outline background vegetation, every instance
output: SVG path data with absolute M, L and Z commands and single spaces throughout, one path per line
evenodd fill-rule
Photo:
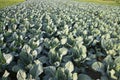
M 105 4 L 109 5 L 120 6 L 120 0 L 74 0 L 76 1 L 89 2 L 91 2 L 100 4 L 104 4 L 107 5 Z
M 105 4 L 110 5 L 120 6 L 120 0 L 76 0 L 74 1 L 78 1 L 82 2 L 80 1 L 85 2 L 92 2 L 102 4 L 103 4 L 107 5 Z M 13 5 L 14 4 L 19 3 L 24 1 L 26 0 L 0 0 L 0 8 L 2 8 Z
M 26 0 L 0 0 L 0 8 L 3 8 L 11 5 L 25 1 Z

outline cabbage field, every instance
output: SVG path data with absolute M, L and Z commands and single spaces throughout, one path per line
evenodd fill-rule
M 82 2 L 77 2 L 69 0 L 28 0 L 24 2 L 10 7 L 0 9 L 0 80 L 120 80 L 120 6 L 115 6 L 101 5 L 92 3 Z

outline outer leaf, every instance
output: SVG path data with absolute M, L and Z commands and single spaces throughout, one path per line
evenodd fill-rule
M 60 48 L 59 50 L 62 56 L 66 55 L 68 50 L 67 48 Z
M 82 54 L 82 58 L 86 58 L 87 54 L 86 55 L 87 50 L 85 46 L 82 46 L 81 48 Z
M 94 62 L 92 65 L 92 69 L 99 72 L 104 72 L 104 67 L 103 63 L 99 62 Z
M 81 37 L 77 37 L 76 40 L 76 44 L 82 44 L 83 42 L 83 38 Z
M 20 55 L 20 61 L 26 65 L 30 64 L 31 62 L 32 64 L 33 56 L 32 55 L 25 52 L 21 52 Z
M 63 57 L 63 61 L 66 62 L 71 61 L 72 57 L 72 55 L 65 55 L 67 56 Z
M 40 62 L 44 63 L 42 64 L 46 63 L 47 65 L 48 61 L 48 57 L 44 56 L 43 56 L 39 58 Z
M 17 72 L 23 68 L 19 65 L 16 65 L 12 67 L 12 71 L 15 72 Z
M 67 76 L 65 74 L 64 68 L 59 67 L 56 72 L 55 76 L 56 80 L 67 80 Z
M 117 80 L 117 77 L 115 75 L 115 70 L 113 69 L 111 70 L 110 71 L 110 77 L 113 79 Z
M 24 52 L 30 53 L 31 49 L 29 45 L 25 44 L 22 49 L 23 53 Z
M 68 61 L 65 65 L 65 69 L 69 71 L 70 72 L 72 72 L 74 70 L 74 66 L 72 62 L 70 61 Z
M 116 58 L 114 62 L 115 62 L 116 65 L 120 65 L 120 56 Z
M 52 66 L 49 66 L 44 68 L 45 70 L 45 74 L 48 75 L 49 75 L 49 77 L 54 77 L 56 71 L 56 67 Z M 48 73 L 49 73 L 50 74 L 48 74 Z
M 108 80 L 107 76 L 101 76 L 101 80 Z
M 16 32 L 14 32 L 12 36 L 14 40 L 15 39 L 18 39 L 18 36 Z
M 78 80 L 78 76 L 77 73 L 73 73 L 73 80 Z
M 35 59 L 36 58 L 38 53 L 37 52 L 35 49 L 33 52 L 32 50 L 32 55 Z
M 78 79 L 79 80 L 92 80 L 88 75 L 84 74 L 79 74 Z
M 111 56 L 111 55 L 107 55 L 109 56 L 106 56 L 104 60 L 107 65 L 111 65 L 112 62 L 113 64 L 113 60 Z
M 13 55 L 11 54 L 7 54 L 3 53 L 3 55 L 5 59 L 7 64 L 10 64 L 13 59 Z
M 42 52 L 43 48 L 42 44 L 41 46 L 39 46 L 36 50 L 38 55 L 39 54 Z
M 116 66 L 116 70 L 119 71 L 120 71 L 120 56 L 116 58 L 114 62 Z
M 67 54 L 68 50 L 67 48 L 63 47 L 59 49 L 61 60 L 63 56 Z
M 42 64 L 36 64 L 36 66 L 35 64 L 31 70 L 30 69 L 30 74 L 31 74 L 33 78 L 37 79 L 40 74 L 43 73 L 43 69 Z
M 17 79 L 20 80 L 25 80 L 26 79 L 26 75 L 25 71 L 21 70 L 20 69 L 17 73 Z
M 8 80 L 8 77 L 10 73 L 6 70 L 5 71 L 2 77 L 2 80 Z
M 61 44 L 63 44 L 63 45 L 67 42 L 67 38 L 63 38 L 62 40 L 61 38 Z

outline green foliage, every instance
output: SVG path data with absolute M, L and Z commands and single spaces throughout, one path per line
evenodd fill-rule
M 0 0 L 0 8 L 4 8 L 18 3 L 25 1 L 26 0 Z
M 120 80 L 120 14 L 119 16 L 120 11 L 120 7 L 116 6 L 109 6 L 90 3 L 84 2 L 79 3 L 74 1 L 66 0 L 30 0 L 21 4 L 15 5 L 11 7 L 5 8 L 0 10 L 0 79 L 7 80 L 98 80 L 96 79 L 103 80 Z
M 120 0 L 114 0 L 117 2 L 115 3 L 120 3 Z

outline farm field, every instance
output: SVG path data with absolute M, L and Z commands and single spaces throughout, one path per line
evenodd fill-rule
M 22 2 L 26 0 L 0 0 L 0 9 L 3 8 L 16 4 Z
M 73 1 L 84 2 L 88 2 L 100 4 L 105 5 L 111 5 L 116 6 L 120 6 L 120 3 L 119 3 L 114 0 L 75 0 Z
M 92 3 L 85 2 L 81 2 L 66 0 L 29 0 L 19 4 L 13 6 L 0 9 L 0 80 L 58 80 L 120 80 L 120 7 L 118 6 L 104 5 Z

